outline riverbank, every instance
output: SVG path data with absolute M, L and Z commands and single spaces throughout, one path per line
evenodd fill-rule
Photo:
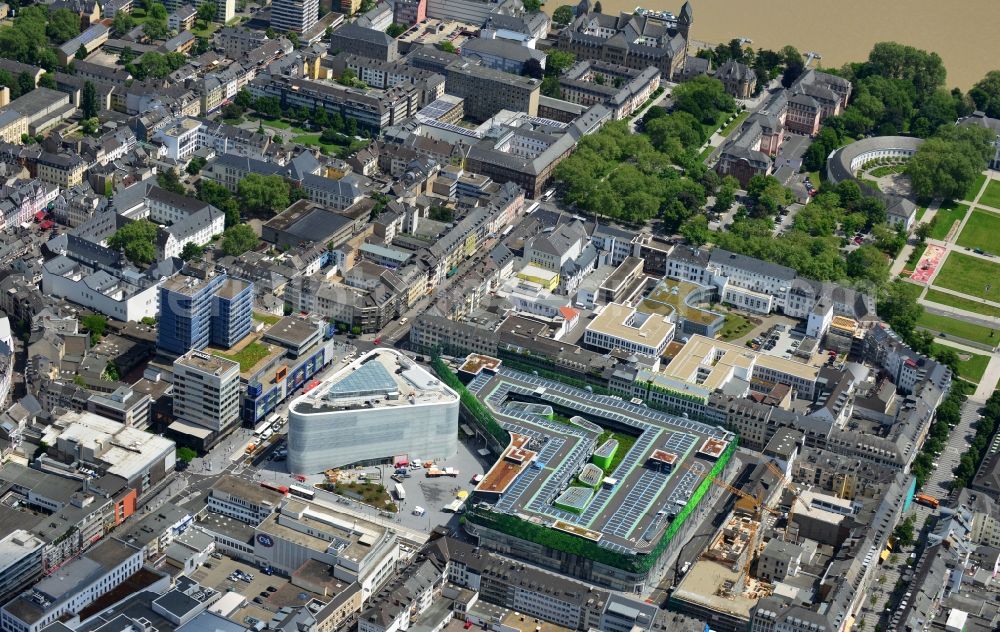
M 848 62 L 865 60 L 876 42 L 895 41 L 939 53 L 948 71 L 947 87 L 960 87 L 965 92 L 989 71 L 1000 65 L 1000 39 L 996 36 L 995 27 L 1000 21 L 1000 4 L 995 0 L 966 0 L 950 5 L 930 0 L 897 0 L 891 3 L 878 3 L 867 0 L 798 0 L 792 9 L 789 4 L 772 0 L 692 0 L 694 22 L 691 33 L 693 39 L 708 42 L 727 42 L 734 38 L 746 37 L 753 40 L 753 48 L 779 49 L 789 43 L 802 52 L 816 51 L 822 55 L 821 66 L 838 67 Z M 631 12 L 638 5 L 645 8 L 678 12 L 683 0 L 601 0 L 604 13 Z M 559 0 L 549 0 L 543 8 L 550 13 L 563 3 Z

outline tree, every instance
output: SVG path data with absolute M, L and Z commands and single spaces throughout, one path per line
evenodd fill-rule
M 449 41 L 443 41 L 437 44 L 438 49 L 444 52 L 451 53 L 457 53 L 457 50 L 453 43 Z
M 81 97 L 81 109 L 83 118 L 91 118 L 97 115 L 99 108 L 95 86 L 91 81 L 87 80 L 83 87 Z
M 216 16 L 216 2 L 202 2 L 198 7 L 196 13 L 197 19 L 204 21 L 206 24 L 215 20 Z
M 95 116 L 90 118 L 86 118 L 81 121 L 81 129 L 85 135 L 91 135 L 95 134 L 98 129 L 99 125 L 99 120 Z
M 157 181 L 160 188 L 181 195 L 186 194 L 186 188 L 180 181 L 179 176 L 176 170 L 172 168 L 157 173 Z
M 547 76 L 558 77 L 576 62 L 576 58 L 573 52 L 551 49 L 547 54 L 545 73 Z
M 782 50 L 782 56 L 784 61 L 785 69 L 782 76 L 782 85 L 786 88 L 790 88 L 804 71 L 804 62 L 800 53 L 793 46 L 785 46 Z
M 185 261 L 188 261 L 199 258 L 203 252 L 203 248 L 194 242 L 187 242 L 184 246 L 180 254 L 180 258 Z
M 100 314 L 92 314 L 81 317 L 80 324 L 89 332 L 91 345 L 97 344 L 106 332 L 107 324 L 107 318 Z
M 735 100 L 727 93 L 721 81 L 705 76 L 698 76 L 677 86 L 673 91 L 672 96 L 676 109 L 691 114 L 702 123 L 712 125 L 717 124 L 720 114 L 724 112 L 733 112 L 736 108 Z
M 52 73 L 47 72 L 42 74 L 39 80 L 39 85 L 46 88 L 52 89 L 56 89 L 56 83 Z
M 992 150 L 992 144 L 996 134 L 982 127 L 970 126 L 943 126 L 935 137 L 926 140 L 907 163 L 905 173 L 909 176 L 914 192 L 921 198 L 961 199 L 972 183 L 985 167 Z
M 253 109 L 257 111 L 261 116 L 272 119 L 280 117 L 282 112 L 280 101 L 275 97 L 259 97 L 254 102 Z
M 78 16 L 68 9 L 60 8 L 50 13 L 46 29 L 46 33 L 53 43 L 57 45 L 65 42 L 79 35 L 80 31 L 80 21 Z
M 189 162 L 185 169 L 186 172 L 190 175 L 197 175 L 206 164 L 206 159 L 200 156 L 194 156 Z
M 252 173 L 239 182 L 238 189 L 239 197 L 243 203 L 243 207 L 253 212 L 268 215 L 283 211 L 289 204 L 289 184 L 280 175 L 273 175 L 265 176 L 260 174 Z
M 896 332 L 905 338 L 912 334 L 917 321 L 923 313 L 923 308 L 916 300 L 913 294 L 909 289 L 910 285 L 900 281 L 896 281 L 885 288 L 877 302 L 877 312 L 885 322 L 889 324 Z
M 148 220 L 142 219 L 130 222 L 115 232 L 109 239 L 108 244 L 111 248 L 123 251 L 126 257 L 135 265 L 143 267 L 153 262 L 156 257 L 156 245 L 157 226 Z
M 89 54 L 85 45 L 81 43 L 77 50 L 75 54 L 75 59 L 80 60 L 85 60 Z
M 544 71 L 539 60 L 535 58 L 530 58 L 523 66 L 521 74 L 524 76 L 530 77 L 536 79 L 542 79 L 544 75 Z
M 135 21 L 129 12 L 121 11 L 117 11 L 114 17 L 112 27 L 114 31 L 117 35 L 123 35 L 135 27 Z
M 123 65 L 128 65 L 132 63 L 135 59 L 135 53 L 131 47 L 125 46 L 122 50 L 119 56 L 119 63 Z
M 575 14 L 574 8 L 569 5 L 560 5 L 553 13 L 552 19 L 555 24 L 566 25 L 573 21 Z
M 237 256 L 242 254 L 256 247 L 258 243 L 258 239 L 252 228 L 247 224 L 238 224 L 225 230 L 221 244 L 221 248 L 226 255 Z
M 889 278 L 889 263 L 886 256 L 873 245 L 865 244 L 850 253 L 847 257 L 847 272 L 850 277 L 861 280 L 865 280 L 877 285 L 883 285 Z
M 169 31 L 167 21 L 167 13 L 163 4 L 159 2 L 150 2 L 147 11 L 146 20 L 143 26 L 143 32 L 148 39 L 155 40 L 165 39 Z
M 704 215 L 700 214 L 692 217 L 682 226 L 681 233 L 689 245 L 696 246 L 700 246 L 709 241 L 711 236 L 711 232 L 708 227 L 708 220 Z
M 181 461 L 186 464 L 190 464 L 197 456 L 197 452 L 190 448 L 186 447 L 178 447 L 176 450 L 176 456 L 177 460 Z
M 899 544 L 904 547 L 908 547 L 912 545 L 914 541 L 914 520 L 913 516 L 909 516 L 896 526 L 893 535 L 897 542 Z
M 23 72 L 18 75 L 17 81 L 21 96 L 34 90 L 36 86 L 33 77 L 26 72 Z
M 244 110 L 251 109 L 254 104 L 254 99 L 247 89 L 243 88 L 236 95 L 233 100 L 233 103 Z
M 197 198 L 222 210 L 225 214 L 225 227 L 230 227 L 239 224 L 241 220 L 239 204 L 233 197 L 230 191 L 223 186 L 206 179 L 200 179 L 197 184 Z
M 386 30 L 386 34 L 393 38 L 396 38 L 403 34 L 409 28 L 405 25 L 396 23 L 392 23 Z
M 602 6 L 600 0 L 599 0 L 594 4 L 593 11 L 596 13 L 602 13 Z
M 985 77 L 974 85 L 969 94 L 977 109 L 984 112 L 988 117 L 995 118 L 1000 118 L 1000 70 L 994 70 L 987 73 Z
M 237 125 L 242 122 L 242 118 L 244 113 L 244 109 L 235 103 L 228 103 L 221 110 L 222 119 Z

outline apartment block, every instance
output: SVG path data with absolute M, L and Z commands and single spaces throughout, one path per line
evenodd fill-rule
M 207 267 L 200 268 L 189 265 L 183 274 L 175 275 L 160 287 L 160 320 L 158 329 L 157 346 L 161 351 L 180 356 L 192 349 L 200 350 L 211 344 L 228 349 L 244 338 L 250 331 L 253 294 L 253 284 L 215 271 Z

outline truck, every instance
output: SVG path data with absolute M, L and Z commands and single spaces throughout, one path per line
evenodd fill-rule
M 395 482 L 394 487 L 394 492 L 397 500 L 401 501 L 405 500 L 406 495 L 405 490 L 401 484 Z
M 936 509 L 940 506 L 940 501 L 934 497 L 923 493 L 919 493 L 914 496 L 914 501 L 920 504 Z
M 444 476 L 457 477 L 459 473 L 459 471 L 453 468 L 449 467 L 444 469 L 438 468 L 431 468 L 426 471 L 426 478 L 432 478 Z
M 249 443 L 246 448 L 246 454 L 249 454 L 248 455 L 253 453 L 257 445 L 253 443 Z

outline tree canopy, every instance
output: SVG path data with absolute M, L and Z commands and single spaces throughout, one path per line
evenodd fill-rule
M 914 192 L 921 198 L 961 199 L 972 183 L 985 167 L 993 149 L 992 144 L 996 137 L 995 133 L 985 128 L 973 126 L 942 126 L 935 137 L 926 140 L 907 163 L 905 173 L 909 176 Z
M 555 24 L 566 25 L 573 21 L 575 15 L 574 8 L 569 5 L 561 5 L 553 11 L 552 19 Z
M 976 109 L 984 112 L 988 117 L 995 118 L 1000 118 L 1000 70 L 995 70 L 987 73 L 985 77 L 974 85 L 969 92 L 970 97 L 975 104 Z
M 149 2 L 146 8 L 146 20 L 143 26 L 143 32 L 150 40 L 158 40 L 165 39 L 169 31 L 167 19 L 167 12 L 165 6 L 159 2 Z
M 709 125 L 717 125 L 721 114 L 735 111 L 736 107 L 735 100 L 727 93 L 721 81 L 705 76 L 700 76 L 681 84 L 672 90 L 672 98 L 677 110 L 690 113 L 701 123 Z
M 258 239 L 252 228 L 246 224 L 238 224 L 225 230 L 222 240 L 221 247 L 224 253 L 231 256 L 237 256 L 254 248 L 258 243 Z
M 278 175 L 264 175 L 252 173 L 239 182 L 238 193 L 245 207 L 252 212 L 267 215 L 272 215 L 285 209 L 290 203 L 290 188 L 288 182 Z
M 61 44 L 79 35 L 80 31 L 80 21 L 78 16 L 69 10 L 64 8 L 60 8 L 50 13 L 46 29 L 46 33 L 54 44 Z
M 122 250 L 129 261 L 138 266 L 143 267 L 153 262 L 157 256 L 155 247 L 157 232 L 157 226 L 145 218 L 130 222 L 119 229 L 110 237 L 108 243 L 111 248 Z

